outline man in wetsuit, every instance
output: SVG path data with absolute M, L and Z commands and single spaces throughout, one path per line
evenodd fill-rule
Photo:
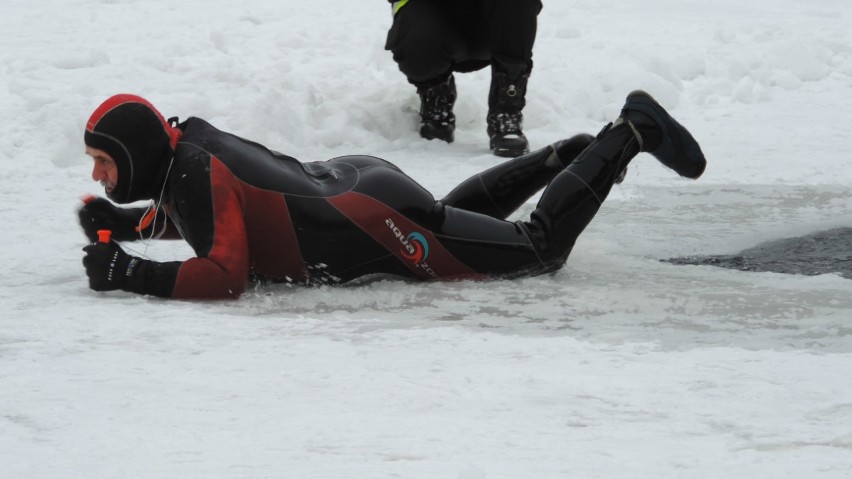
M 166 120 L 148 101 L 134 95 L 116 95 L 103 102 L 89 118 L 84 137 L 87 152 L 94 160 L 93 179 L 102 183 L 110 200 L 90 199 L 79 211 L 80 222 L 88 238 L 95 242 L 98 230 L 112 230 L 112 240 L 86 245 L 83 262 L 92 290 L 117 290 L 175 298 L 235 298 L 245 291 L 251 276 L 303 284 L 341 283 L 368 275 L 382 274 L 422 280 L 505 277 L 542 274 L 562 267 L 574 244 L 632 158 L 644 150 L 684 177 L 699 178 L 707 164 L 696 140 L 648 94 L 637 90 L 629 95 L 619 117 L 596 136 L 578 135 L 493 167 L 460 184 L 440 201 L 392 164 L 371 156 L 344 156 L 324 162 L 303 163 L 261 145 L 221 131 L 200 118 Z M 158 262 L 127 255 L 117 242 L 155 237 L 185 239 L 197 256 L 182 262 Z M 509 222 L 505 218 L 546 185 L 536 207 L 526 221 Z M 141 200 L 155 200 L 150 209 L 114 206 Z

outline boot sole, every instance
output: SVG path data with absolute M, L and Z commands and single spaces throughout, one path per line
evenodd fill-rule
M 520 156 L 529 152 L 529 145 L 525 138 L 523 142 L 519 141 L 515 145 L 503 146 L 499 146 L 498 143 L 499 139 L 493 136 L 489 141 L 489 148 L 495 156 L 510 158 L 514 158 Z M 491 136 L 490 132 L 488 136 Z
M 439 128 L 432 126 L 428 126 L 425 124 L 420 127 L 420 136 L 425 139 L 430 140 L 436 139 L 451 143 L 454 141 L 454 128 Z
M 495 148 L 491 147 L 492 154 L 496 156 L 508 158 L 513 158 L 529 153 L 529 149 Z
M 635 90 L 628 95 L 623 110 L 628 111 L 635 111 L 647 116 L 662 129 L 662 138 L 659 146 L 653 151 L 648 151 L 662 163 L 684 177 L 696 179 L 702 175 L 706 167 L 706 160 L 700 146 L 687 129 L 679 123 L 649 94 L 641 90 Z

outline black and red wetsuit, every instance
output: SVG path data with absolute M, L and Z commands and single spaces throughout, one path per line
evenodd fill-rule
M 306 283 L 338 283 L 373 274 L 387 274 L 425 280 L 519 275 L 548 269 L 520 224 L 503 220 L 563 168 L 545 166 L 550 150 L 516 160 L 512 167 L 497 168 L 468 180 L 442 201 L 437 202 L 429 192 L 389 162 L 371 156 L 345 156 L 322 162 L 303 163 L 253 142 L 222 132 L 203 120 L 193 117 L 178 126 L 182 132 L 166 182 L 164 208 L 172 224 L 198 255 L 184 262 L 156 263 L 149 268 L 149 293 L 183 298 L 236 296 L 244 291 L 251 273 L 273 280 Z M 588 144 L 587 138 L 575 138 L 572 156 Z
M 440 201 L 395 166 L 376 157 L 347 155 L 324 162 L 305 163 L 215 128 L 202 119 L 191 118 L 179 125 L 165 119 L 146 99 L 128 94 L 114 95 L 97 108 L 88 121 L 84 139 L 96 162 L 92 177 L 102 182 L 106 164 L 115 163 L 117 182 L 106 187 L 109 198 L 123 204 L 146 199 L 160 199 L 166 224 L 156 221 L 142 230 L 145 235 L 164 227 L 169 236 L 185 238 L 197 256 L 182 262 L 157 262 L 129 256 L 112 241 L 88 245 L 83 262 L 93 290 L 122 289 L 138 293 L 179 298 L 235 298 L 245 290 L 251 276 L 307 284 L 341 283 L 376 273 L 424 280 L 521 276 L 556 270 L 564 264 L 577 238 L 593 218 L 612 187 L 636 153 L 648 151 L 684 177 L 698 178 L 707 163 L 692 136 L 644 91 L 630 94 L 620 117 L 595 137 L 579 135 L 505 162 L 464 181 Z M 117 208 L 103 198 L 80 209 L 81 226 L 91 240 L 99 228 L 112 228 L 118 240 L 134 239 L 133 229 L 145 210 Z M 540 199 L 526 221 L 509 222 L 505 218 L 544 187 Z

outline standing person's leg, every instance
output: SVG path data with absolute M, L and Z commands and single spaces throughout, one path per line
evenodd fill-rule
M 485 3 L 491 7 L 486 11 L 488 26 L 488 38 L 493 70 L 503 73 L 512 81 L 530 73 L 533 65 L 533 48 L 537 31 L 537 18 L 542 8 L 541 0 L 489 0 Z
M 464 38 L 457 25 L 453 10 L 442 3 L 428 0 L 409 1 L 395 16 L 387 37 L 385 49 L 391 51 L 394 60 L 408 81 L 416 86 L 434 83 L 450 75 L 460 45 L 464 43 Z
M 384 48 L 392 52 L 393 58 L 408 81 L 416 87 L 421 100 L 420 116 L 421 122 L 420 135 L 427 139 L 439 139 L 449 142 L 454 141 L 455 117 L 453 109 L 457 94 L 452 71 L 469 71 L 488 65 L 488 59 L 472 60 L 468 19 L 471 9 L 469 0 L 449 2 L 435 2 L 428 0 L 409 1 L 396 14 Z
M 489 0 L 485 2 L 490 54 L 492 59 L 492 77 L 488 100 L 487 131 L 490 141 L 490 147 L 496 156 L 513 157 L 529 151 L 528 141 L 523 133 L 523 116 L 522 111 L 526 104 L 527 83 L 533 66 L 533 48 L 537 31 L 537 17 L 542 7 L 540 0 Z

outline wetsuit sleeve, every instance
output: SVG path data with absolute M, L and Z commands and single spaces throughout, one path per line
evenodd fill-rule
M 197 181 L 187 181 L 185 185 L 179 185 L 182 200 L 173 205 L 183 219 L 182 230 L 185 238 L 196 252 L 197 257 L 184 261 L 178 269 L 172 294 L 173 298 L 196 299 L 236 298 L 246 290 L 249 273 L 249 261 L 248 244 L 243 213 L 244 200 L 239 182 L 230 171 L 215 157 L 210 158 L 209 169 L 209 182 Z
M 238 181 L 228 169 L 215 157 L 211 157 L 209 163 L 181 175 L 173 186 L 179 192 L 173 199 L 173 214 L 179 219 L 181 232 L 185 240 L 193 247 L 197 256 L 182 262 L 156 262 L 148 260 L 138 260 L 123 289 L 133 292 L 177 299 L 218 299 L 237 298 L 247 287 L 249 271 L 248 245 L 243 216 L 244 199 Z

